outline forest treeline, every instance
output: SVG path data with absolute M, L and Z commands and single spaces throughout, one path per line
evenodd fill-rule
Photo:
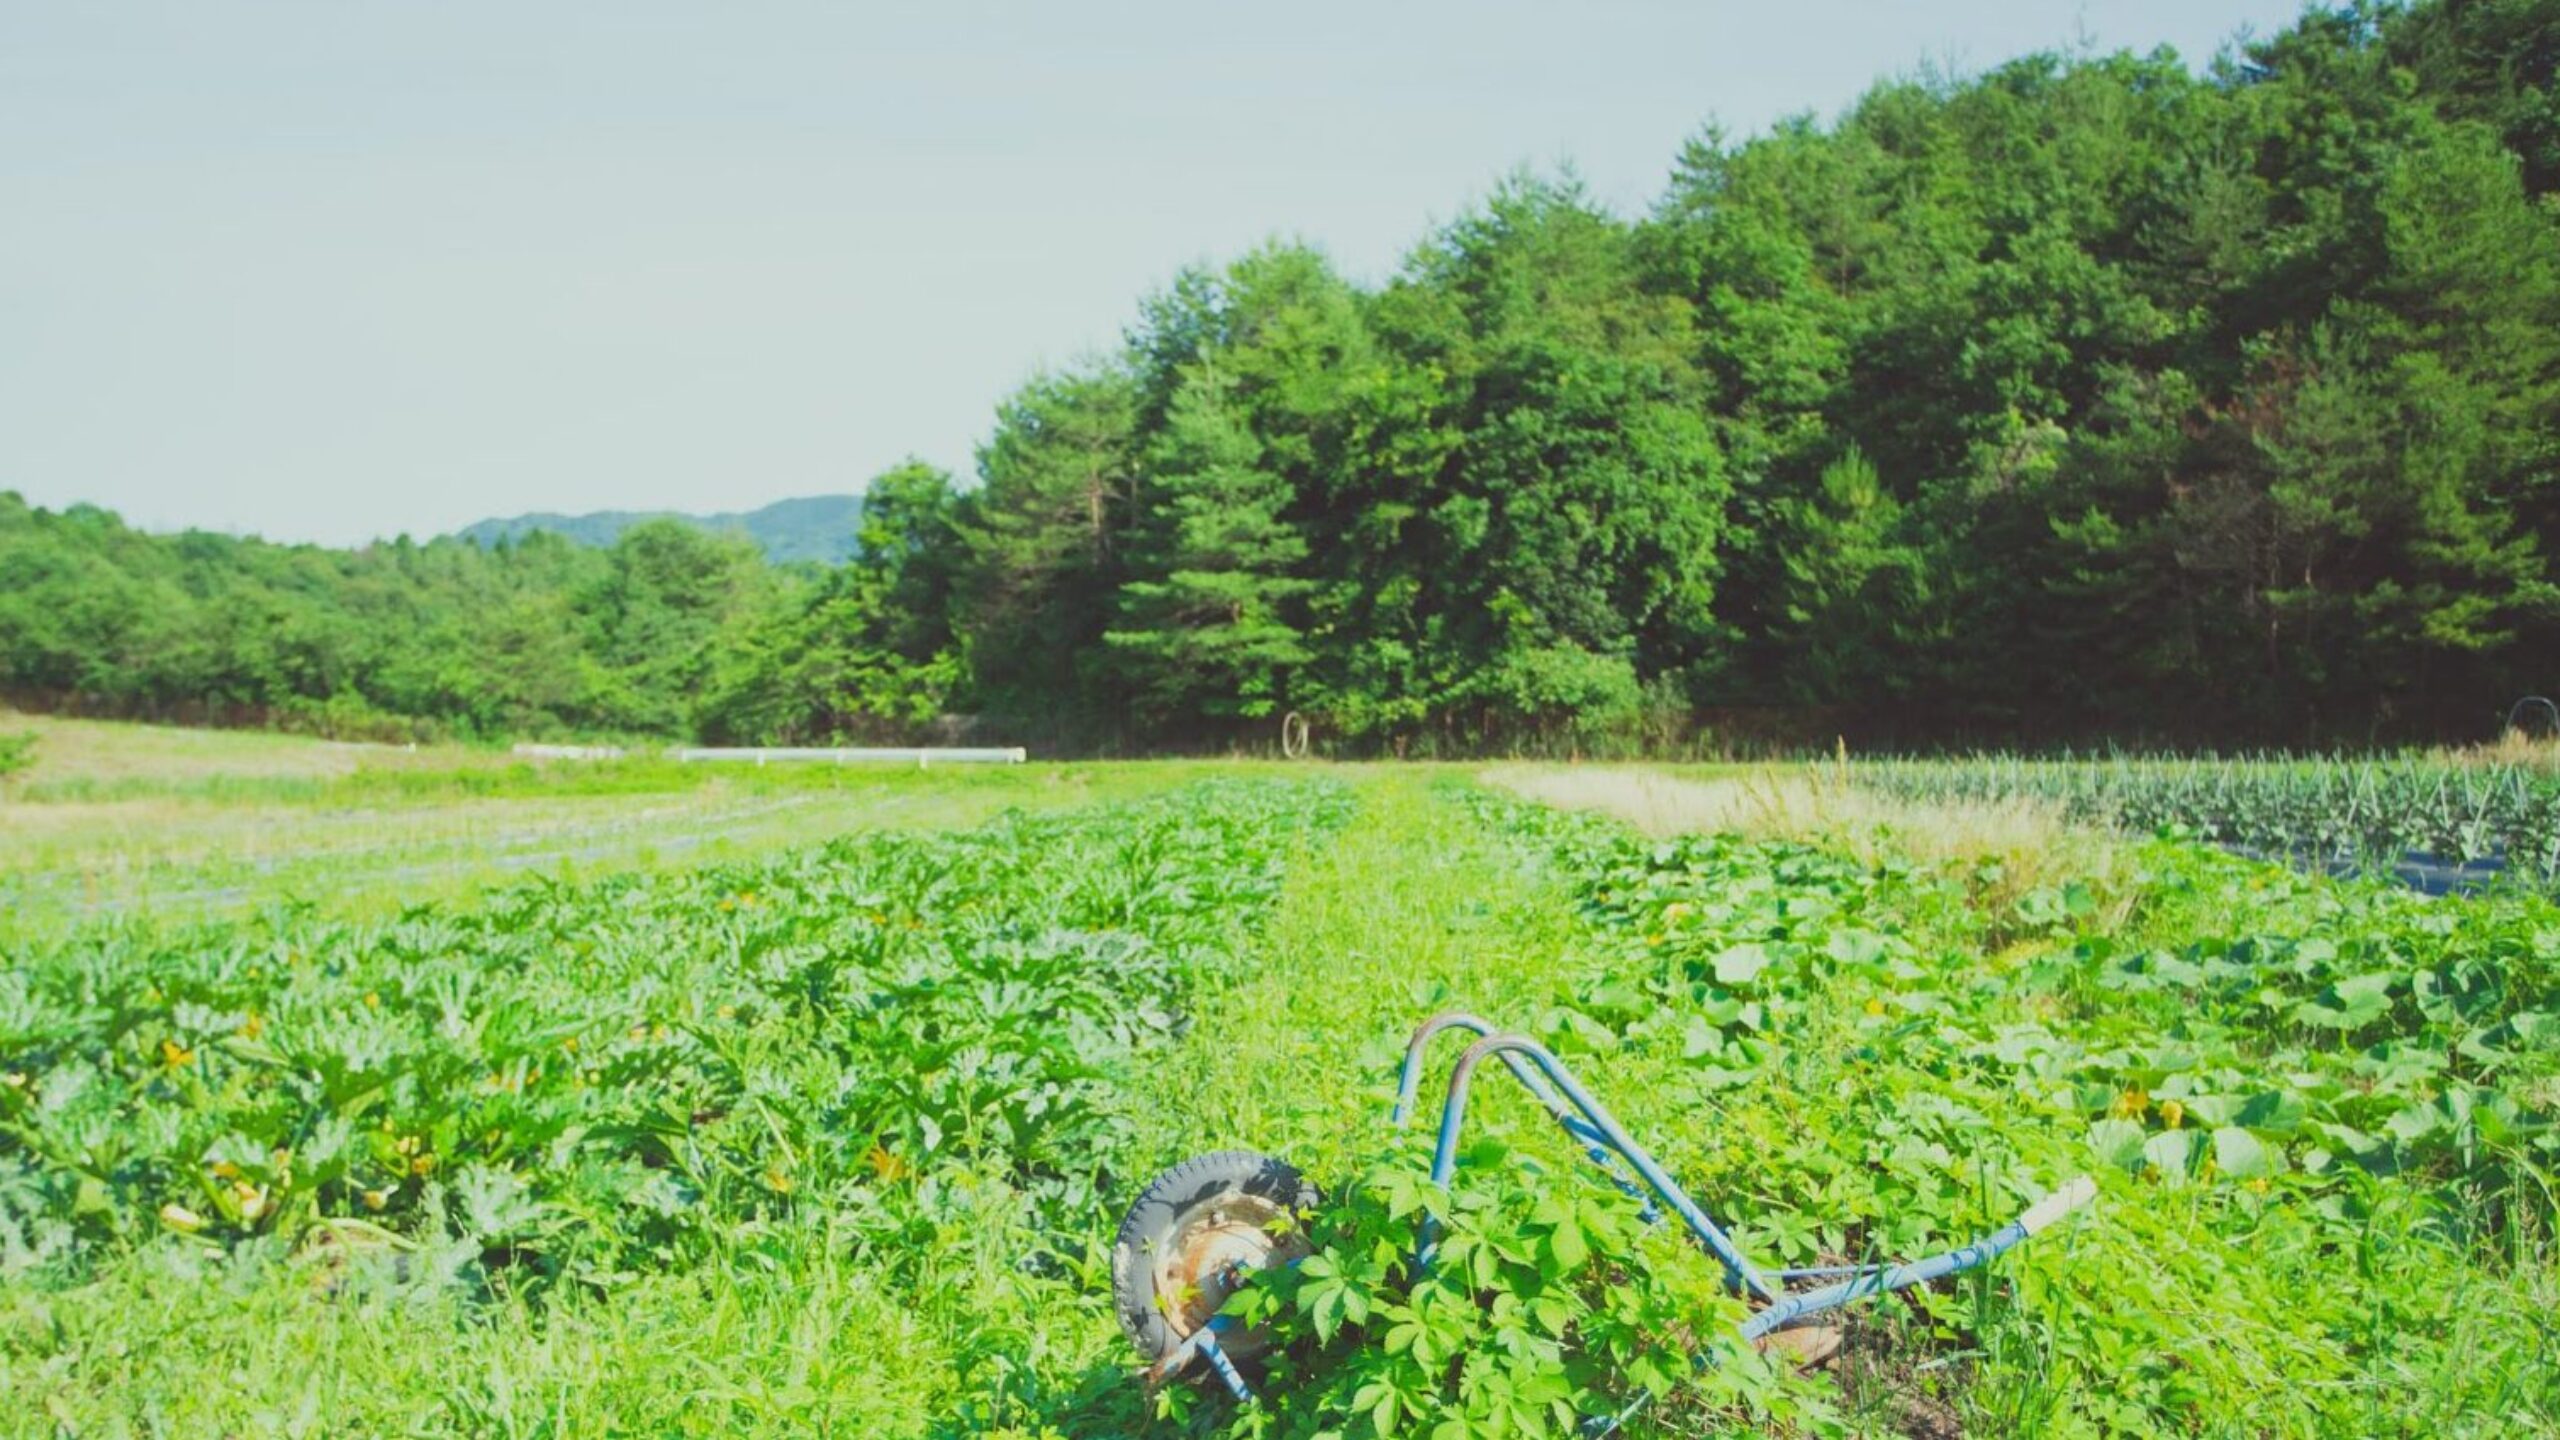
M 1840 118 L 1688 143 L 1649 215 L 1614 216 L 1569 178 L 1517 177 L 1422 241 L 1383 286 L 1353 284 L 1313 248 L 1275 243 L 1146 297 L 1117 351 L 1035 379 L 1003 403 L 969 482 L 908 464 L 870 484 L 857 559 L 838 568 L 768 566 L 745 544 L 654 523 L 596 551 L 538 535 L 489 550 L 449 539 L 338 551 L 204 535 L 145 536 L 88 507 L 54 514 L 0 497 L 0 695 L 107 714 L 279 722 L 347 732 L 630 733 L 769 743 L 907 736 L 964 713 L 986 734 L 1082 748 L 1211 745 L 1264 736 L 1292 709 L 1344 748 L 1406 752 L 1674 743 L 1697 732 L 1901 741 L 2126 739 L 2298 743 L 2481 735 L 2515 695 L 2560 684 L 2560 0 L 2443 0 L 2322 10 L 2195 73 L 2171 54 L 2025 58 L 1978 77 L 1883 82 Z

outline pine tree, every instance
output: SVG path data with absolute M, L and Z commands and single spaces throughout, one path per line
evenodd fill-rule
M 1176 390 L 1142 490 L 1142 518 L 1133 543 L 1130 580 L 1120 587 L 1114 626 L 1105 637 L 1132 689 L 1141 719 L 1156 727 L 1182 716 L 1259 717 L 1273 713 L 1284 699 L 1290 675 L 1311 653 L 1289 613 L 1309 584 L 1296 573 L 1308 553 L 1305 541 L 1283 516 L 1291 494 L 1285 481 L 1261 466 L 1262 446 L 1235 410 L 1232 380 L 1205 363 L 1190 370 Z
M 1137 386 L 1124 368 L 1111 366 L 1041 378 L 1000 407 L 996 432 L 977 457 L 981 483 L 954 526 L 968 555 L 961 617 L 979 700 L 1001 716 L 1038 717 L 1051 733 L 1091 720 L 1107 703 L 1098 642 L 1124 569 L 1123 542 L 1131 511 Z

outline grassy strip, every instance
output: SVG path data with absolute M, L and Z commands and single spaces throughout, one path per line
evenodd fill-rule
M 1266 1149 L 1318 1171 L 1339 1171 L 1374 1160 L 1386 1146 L 1389 1101 L 1404 1041 L 1417 1022 L 1444 1008 L 1469 1008 L 1494 1017 L 1532 1011 L 1550 990 L 1549 968 L 1575 933 L 1574 906 L 1560 875 L 1511 838 L 1478 822 L 1456 799 L 1454 784 L 1410 770 L 1383 770 L 1364 787 L 1360 822 L 1326 850 L 1294 868 L 1270 932 L 1244 975 L 1206 1000 L 1173 1066 L 1183 1088 L 1169 1091 L 1158 1114 L 1166 1160 L 1226 1142 Z

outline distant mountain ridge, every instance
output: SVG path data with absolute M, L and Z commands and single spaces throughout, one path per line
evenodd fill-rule
M 598 547 L 611 546 L 625 530 L 649 521 L 669 518 L 708 532 L 742 534 L 755 541 L 774 564 L 814 561 L 830 565 L 843 563 L 854 555 L 863 502 L 859 495 L 829 495 L 782 500 L 750 511 L 695 514 L 672 511 L 602 511 L 576 515 L 542 512 L 478 521 L 455 532 L 460 537 L 488 547 L 536 532 L 558 533 L 576 543 Z

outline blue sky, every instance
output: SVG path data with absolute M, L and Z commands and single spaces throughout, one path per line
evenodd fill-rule
M 2198 63 L 2243 28 L 2279 29 L 2299 0 L 2093 0 L 1475 3 L 677 4 L 614 0 L 160 4 L 0 0 L 0 479 L 41 505 L 98 502 L 156 529 L 190 525 L 340 543 L 533 509 L 733 508 L 848 488 L 911 452 L 963 472 L 1000 396 L 1031 373 L 1111 344 L 1140 296 L 1189 262 L 1226 257 L 1275 234 L 1317 243 L 1355 277 L 1383 278 L 1412 243 L 1517 166 L 1574 165 L 1600 198 L 1632 214 L 1653 197 L 1681 140 L 1711 119 L 1744 134 L 1798 110 L 1833 115 L 1875 79 L 1927 66 L 1970 72 L 2034 49 L 2173 47 Z

